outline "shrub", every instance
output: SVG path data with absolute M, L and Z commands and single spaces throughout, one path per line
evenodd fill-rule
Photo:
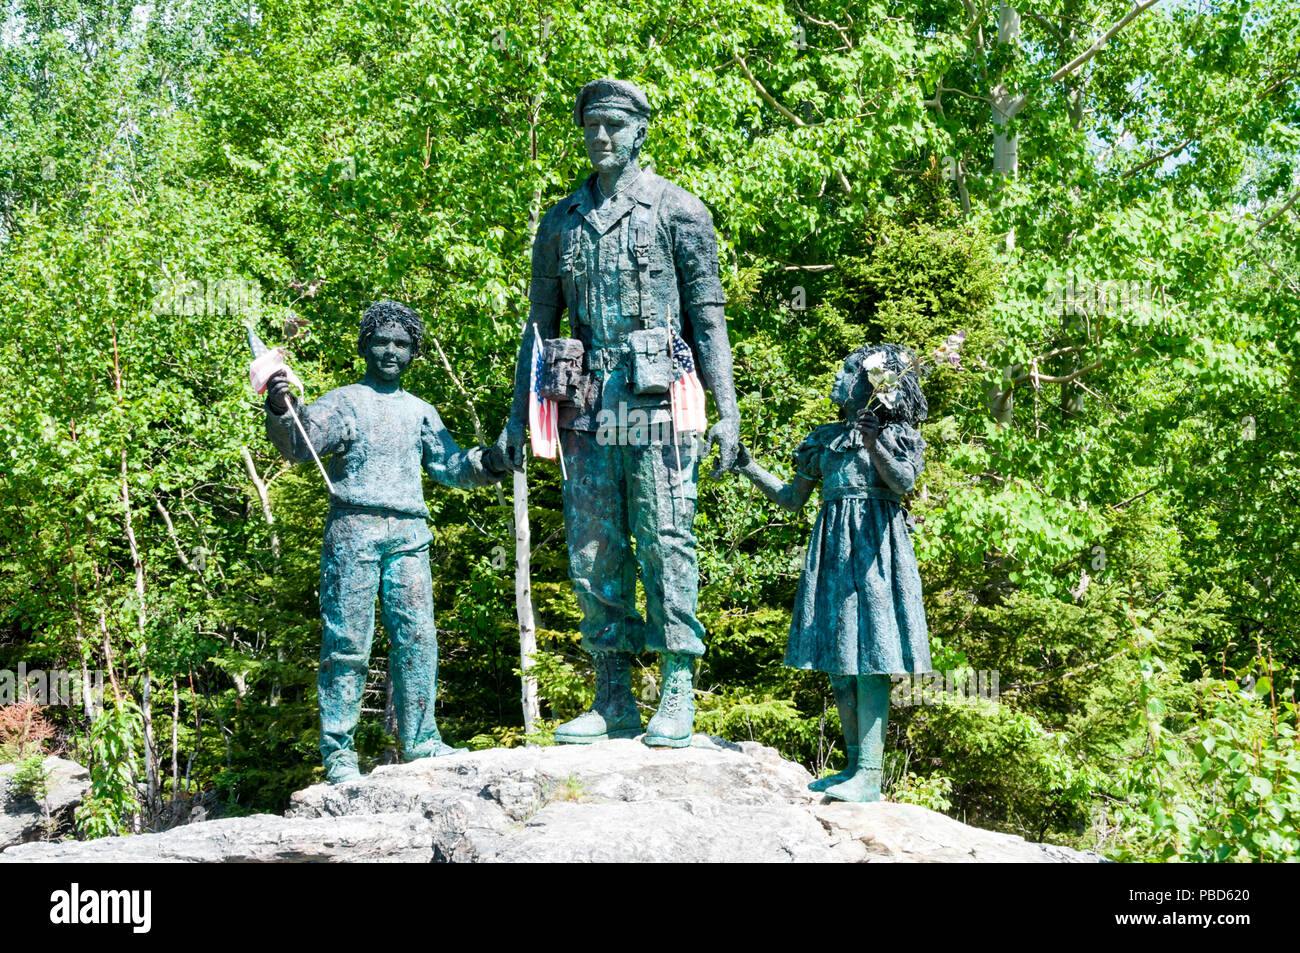
M 44 719 L 41 706 L 28 697 L 14 705 L 0 706 L 0 762 L 23 762 L 34 754 L 44 755 L 46 743 L 54 734 L 54 729 Z
M 11 778 L 8 795 L 12 798 L 28 797 L 36 801 L 42 801 L 48 796 L 50 773 L 44 766 L 45 756 L 42 752 L 37 751 L 23 758 L 19 763 L 16 771 Z

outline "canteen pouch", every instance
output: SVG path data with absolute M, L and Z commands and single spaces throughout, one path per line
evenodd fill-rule
M 672 381 L 672 359 L 669 346 L 668 329 L 664 327 L 653 327 L 632 331 L 629 335 L 629 344 L 632 358 L 631 373 L 632 392 L 636 395 L 666 394 Z
M 584 365 L 584 346 L 580 340 L 573 338 L 553 338 L 542 341 L 542 369 L 538 384 L 540 397 L 564 404 L 572 405 L 584 403 L 589 389 Z

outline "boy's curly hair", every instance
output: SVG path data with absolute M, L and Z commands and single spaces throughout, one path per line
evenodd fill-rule
M 842 416 L 851 422 L 874 426 L 883 426 L 889 423 L 905 423 L 914 426 L 928 417 L 928 403 L 921 389 L 917 368 L 920 364 L 910 350 L 897 344 L 864 344 L 846 357 L 846 362 L 857 356 L 863 361 L 874 352 L 882 351 L 886 354 L 885 367 L 899 375 L 900 380 L 896 387 L 898 398 L 892 408 L 884 405 L 877 395 L 865 400 L 872 390 L 866 371 L 859 362 L 858 378 L 849 392 L 856 397 L 862 395 L 857 402 L 852 399 L 842 410 Z
M 420 353 L 424 334 L 424 324 L 419 315 L 407 305 L 397 301 L 385 299 L 374 303 L 366 309 L 361 320 L 358 341 L 358 350 L 363 353 L 370 337 L 383 325 L 390 322 L 398 324 L 410 335 L 412 342 L 412 360 Z

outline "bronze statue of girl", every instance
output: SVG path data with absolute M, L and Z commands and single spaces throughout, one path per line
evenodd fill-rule
M 849 761 L 845 771 L 809 785 L 831 798 L 849 801 L 879 801 L 891 675 L 929 673 L 931 664 L 920 577 L 902 497 L 911 491 L 924 465 L 924 441 L 915 426 L 929 413 L 911 354 L 897 345 L 863 346 L 848 356 L 829 396 L 840 409 L 840 420 L 817 427 L 794 452 L 794 481 L 787 485 L 759 465 L 742 446 L 737 466 L 770 500 L 795 512 L 807 502 L 817 481 L 822 485 L 822 506 L 812 531 L 794 608 L 785 665 L 829 673 L 844 732 Z

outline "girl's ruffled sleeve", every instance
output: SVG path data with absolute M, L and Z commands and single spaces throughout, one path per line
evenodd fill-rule
M 924 468 L 924 450 L 926 443 L 918 430 L 908 424 L 892 423 L 879 432 L 872 460 L 884 481 L 898 494 L 911 493 L 916 479 Z

